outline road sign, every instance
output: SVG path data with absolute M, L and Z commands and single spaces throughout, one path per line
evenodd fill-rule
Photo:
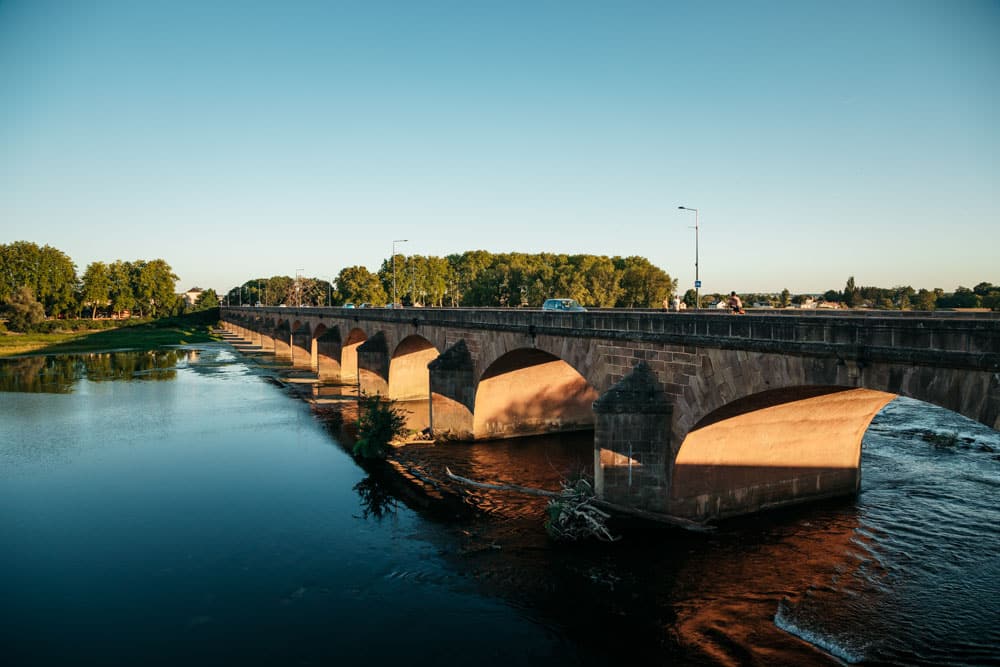
M 701 286 L 701 282 L 700 280 L 696 280 L 694 285 L 696 288 L 700 288 Z

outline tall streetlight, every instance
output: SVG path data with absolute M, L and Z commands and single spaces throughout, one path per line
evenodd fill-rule
M 301 272 L 305 270 L 299 267 L 296 271 L 296 287 L 297 307 L 301 307 L 301 282 L 300 280 L 301 276 Z
M 396 308 L 397 304 L 396 281 L 396 262 L 395 258 L 396 254 L 395 249 L 395 243 L 401 243 L 408 242 L 408 239 L 392 240 L 392 257 L 393 279 L 393 295 L 392 293 L 393 300 L 392 307 Z
M 683 206 L 679 206 L 678 209 L 692 211 L 695 213 L 695 223 L 694 227 L 695 231 L 695 248 L 696 252 L 695 257 L 695 278 L 696 300 L 695 309 L 700 308 L 700 289 L 701 283 L 699 277 L 698 244 L 698 235 L 699 231 L 698 218 L 698 209 Z

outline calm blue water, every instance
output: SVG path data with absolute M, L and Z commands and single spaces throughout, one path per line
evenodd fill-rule
M 874 423 L 866 440 L 860 497 L 726 524 L 707 536 L 621 524 L 624 540 L 613 545 L 554 546 L 545 539 L 539 501 L 478 492 L 458 497 L 432 480 L 445 463 L 468 476 L 547 485 L 590 458 L 591 444 L 585 437 L 410 449 L 402 463 L 453 502 L 435 502 L 410 491 L 395 473 L 362 471 L 305 404 L 262 378 L 261 371 L 222 345 L 163 353 L 22 360 L 0 364 L 0 652 L 10 665 L 123 664 L 331 664 L 359 658 L 371 664 L 608 664 L 612 662 L 734 664 L 983 664 L 1000 662 L 1000 437 L 994 432 L 914 401 L 894 401 Z

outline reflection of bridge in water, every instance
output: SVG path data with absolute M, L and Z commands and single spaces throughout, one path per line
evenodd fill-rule
M 561 313 L 508 309 L 492 310 L 288 308 L 229 308 L 222 308 L 224 327 L 251 343 L 325 379 L 356 383 L 361 390 L 403 400 L 425 399 L 432 431 L 461 439 L 489 439 L 595 428 L 595 475 L 599 493 L 608 500 L 642 509 L 702 519 L 742 514 L 768 507 L 857 492 L 862 437 L 873 416 L 896 395 L 905 395 L 952 410 L 1000 430 L 1000 319 L 993 314 L 881 313 L 825 314 L 781 311 L 737 317 L 705 312 L 608 311 Z

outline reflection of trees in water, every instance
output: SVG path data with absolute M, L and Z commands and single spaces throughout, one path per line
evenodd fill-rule
M 54 357 L 36 356 L 3 361 L 0 365 L 0 391 L 28 393 L 70 393 L 73 385 L 80 375 L 81 369 L 80 359 L 73 357 Z
M 353 488 L 360 496 L 363 519 L 372 517 L 380 521 L 385 515 L 394 514 L 398 506 L 398 502 L 389 487 L 381 482 L 374 475 L 370 475 L 356 484 Z
M 173 380 L 176 376 L 176 367 L 179 361 L 187 359 L 196 351 L 171 349 L 140 352 L 117 352 L 80 355 L 36 356 L 0 361 L 0 391 L 31 393 L 69 393 L 77 381 L 85 377 L 93 381 L 120 380 Z
M 90 355 L 84 358 L 87 378 L 93 381 L 142 379 L 140 380 L 173 380 L 176 376 L 176 366 L 181 357 L 187 355 L 186 351 L 170 349 L 141 352 L 113 353 Z

